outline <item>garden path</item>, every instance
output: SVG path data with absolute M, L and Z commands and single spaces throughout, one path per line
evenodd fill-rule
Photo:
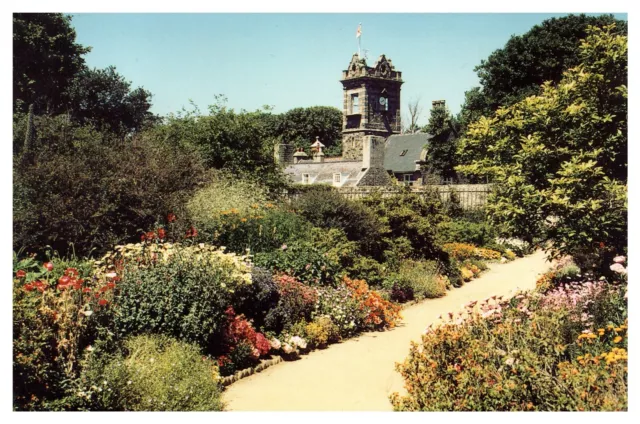
M 473 300 L 480 300 L 495 295 L 506 295 L 517 289 L 533 289 L 538 275 L 547 271 L 550 265 L 541 251 L 506 264 L 490 264 L 490 268 L 481 277 L 447 293 L 443 298 L 426 300 L 402 310 L 403 322 L 391 331 L 366 333 L 358 337 L 303 356 L 297 361 L 283 362 L 230 385 L 223 395 L 228 410 L 245 411 L 289 410 L 304 411 L 392 411 L 389 395 L 393 392 L 404 392 L 403 381 L 393 364 L 403 361 L 409 353 L 410 341 L 418 341 L 425 328 L 441 314 L 459 310 L 464 303 Z

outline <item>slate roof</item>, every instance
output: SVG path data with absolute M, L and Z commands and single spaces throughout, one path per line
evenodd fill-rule
M 386 140 L 385 151 L 384 166 L 387 171 L 392 171 L 396 173 L 414 172 L 416 169 L 416 165 L 415 161 L 423 159 L 421 156 L 423 150 L 433 135 L 425 133 L 414 133 L 416 134 L 392 135 Z M 403 155 L 401 155 L 404 150 L 408 151 Z
M 310 184 L 327 184 L 334 185 L 333 178 L 336 173 L 341 174 L 341 182 L 336 184 L 337 187 L 354 186 L 363 174 L 362 167 L 362 161 L 332 161 L 321 163 L 310 161 L 302 161 L 297 164 L 291 164 L 286 167 L 284 172 L 290 176 L 294 183 L 302 183 L 302 174 L 310 174 Z

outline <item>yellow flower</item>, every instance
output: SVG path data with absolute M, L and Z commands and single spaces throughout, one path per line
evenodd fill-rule
M 615 343 L 619 343 L 622 339 L 622 337 L 620 336 L 616 336 L 613 341 Z

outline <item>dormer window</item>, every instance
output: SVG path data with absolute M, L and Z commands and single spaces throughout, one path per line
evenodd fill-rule
M 339 184 L 341 181 L 341 174 L 339 173 L 334 173 L 333 177 L 333 181 L 334 183 Z
M 404 156 L 408 153 L 408 149 L 403 150 L 400 154 L 400 156 Z

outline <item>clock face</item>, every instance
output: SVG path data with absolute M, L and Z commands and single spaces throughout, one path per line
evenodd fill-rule
M 384 97 L 380 97 L 379 102 L 381 105 L 385 105 L 387 101 L 388 100 Z

